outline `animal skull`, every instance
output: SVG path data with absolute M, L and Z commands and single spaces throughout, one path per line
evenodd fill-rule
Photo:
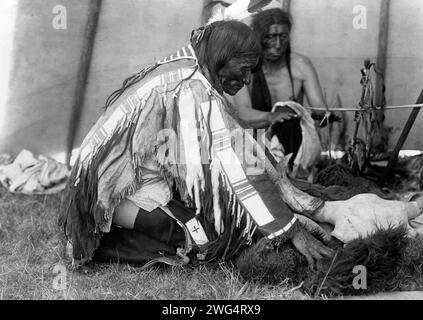
M 318 198 L 312 196 L 296 188 L 291 182 L 286 174 L 287 164 L 291 155 L 287 155 L 279 163 L 277 167 L 279 177 L 278 186 L 280 191 L 283 195 L 284 200 L 292 210 L 298 213 L 306 215 L 318 222 L 328 223 L 334 226 L 331 235 L 345 243 L 361 237 L 367 237 L 378 229 L 385 229 L 396 226 L 405 225 L 407 228 L 409 236 L 414 236 L 418 233 L 409 225 L 409 220 L 413 219 L 422 213 L 423 209 L 423 198 L 408 202 L 404 201 L 386 200 L 381 198 L 374 194 L 366 193 L 357 195 L 347 200 L 339 201 L 324 201 Z M 319 204 L 318 208 L 315 204 Z

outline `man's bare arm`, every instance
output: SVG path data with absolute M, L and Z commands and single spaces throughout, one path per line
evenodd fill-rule
M 232 99 L 230 98 L 228 99 L 232 104 L 236 111 L 237 116 L 250 128 L 266 128 L 273 123 L 278 122 L 282 122 L 290 119 L 297 116 L 293 113 L 268 112 L 264 112 L 259 110 L 253 109 L 249 92 L 247 86 L 244 86 Z
M 307 57 L 303 56 L 299 56 L 297 62 L 298 68 L 302 74 L 304 81 L 304 87 L 307 99 L 309 103 L 312 108 L 327 108 L 327 102 L 323 94 L 322 90 L 317 73 L 311 61 Z M 312 111 L 312 117 L 316 120 L 320 121 L 324 119 L 325 113 L 324 111 Z M 332 113 L 331 112 L 329 119 L 329 123 L 335 121 L 340 121 L 339 117 Z M 323 126 L 327 126 L 327 121 L 321 124 Z
M 326 102 L 322 92 L 322 90 L 317 73 L 311 61 L 307 57 L 303 56 L 299 56 L 297 61 L 299 70 L 302 74 L 304 81 L 304 87 L 307 98 L 309 103 L 311 107 L 326 108 Z

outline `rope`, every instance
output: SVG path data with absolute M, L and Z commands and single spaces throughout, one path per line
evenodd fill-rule
M 328 108 L 330 109 L 323 108 L 309 107 L 307 108 L 311 110 L 322 111 L 328 111 L 326 110 L 333 111 L 356 112 L 366 112 L 367 110 L 368 109 L 348 108 Z M 412 108 L 422 108 L 423 104 L 413 104 L 409 105 L 400 105 L 396 106 L 376 107 L 372 108 L 372 110 L 386 110 Z

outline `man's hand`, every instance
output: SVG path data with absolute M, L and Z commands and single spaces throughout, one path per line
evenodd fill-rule
M 325 257 L 331 257 L 333 254 L 333 250 L 327 247 L 322 243 L 311 235 L 310 232 L 301 226 L 297 230 L 291 239 L 293 244 L 299 252 L 305 256 L 308 262 L 310 268 L 313 270 L 316 269 L 315 260 L 319 260 Z
M 311 112 L 311 117 L 315 120 L 319 121 L 320 125 L 320 127 L 324 127 L 327 126 L 328 122 L 331 123 L 336 122 L 340 122 L 342 121 L 341 117 L 338 116 L 332 112 L 331 111 L 329 117 L 326 117 L 325 119 L 325 113 L 323 112 L 318 112 L 320 113 L 315 112 Z
M 287 111 L 283 112 L 269 112 L 269 121 L 271 124 L 280 123 L 287 121 L 287 120 L 299 118 L 299 117 L 296 113 Z

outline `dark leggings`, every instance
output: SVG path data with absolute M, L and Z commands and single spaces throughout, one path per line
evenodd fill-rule
M 158 208 L 150 212 L 148 212 L 142 209 L 140 209 L 135 220 L 134 227 L 134 231 L 142 233 L 167 245 L 174 245 L 179 242 L 184 240 L 184 233 L 182 229 L 173 218 L 169 217 L 162 209 Z
M 185 234 L 181 226 L 161 209 L 158 208 L 150 212 L 140 209 L 136 217 L 133 230 L 117 227 L 113 225 L 109 233 L 103 234 L 100 245 L 94 254 L 94 260 L 102 262 L 126 262 L 138 264 L 144 264 L 154 259 L 165 256 L 169 257 L 175 256 L 177 247 L 183 247 L 185 243 Z M 183 223 L 191 219 L 196 214 L 190 209 L 185 207 L 179 202 L 172 200 L 167 206 L 173 214 Z

